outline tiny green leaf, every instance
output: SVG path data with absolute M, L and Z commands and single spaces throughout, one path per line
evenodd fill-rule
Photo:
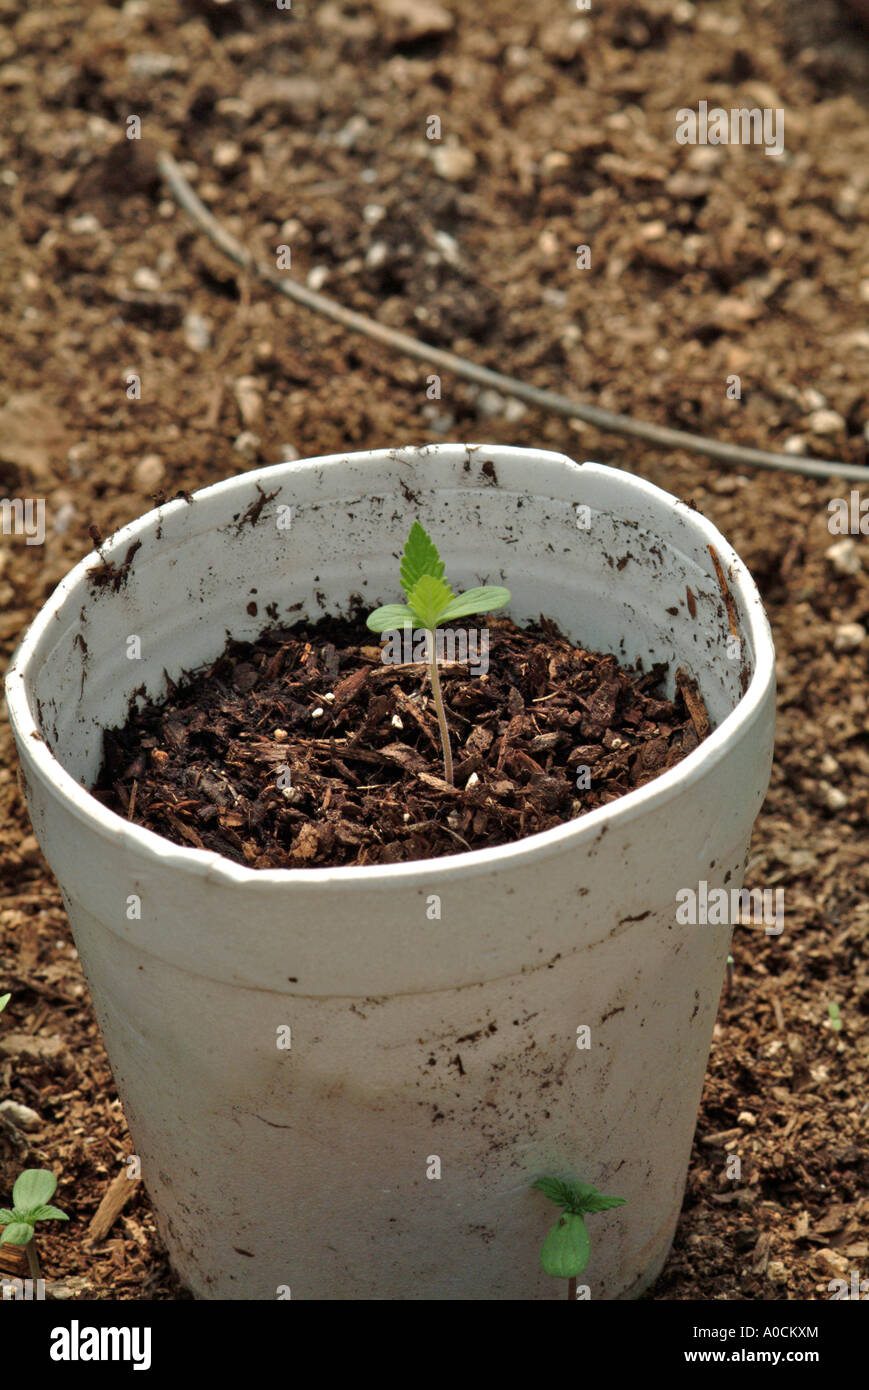
M 34 1235 L 32 1224 L 16 1222 L 5 1226 L 0 1236 L 0 1245 L 9 1244 L 20 1246 L 27 1245 Z
M 4 1226 L 12 1223 L 17 1220 L 16 1214 L 8 1209 L 4 1208 L 0 1208 L 0 1226 Z
M 374 632 L 381 632 L 401 629 L 407 624 L 414 624 L 414 615 L 409 606 L 396 604 L 388 604 L 380 607 L 372 612 L 366 620 L 367 627 Z
M 598 1193 L 593 1193 L 582 1199 L 582 1210 L 586 1213 L 594 1213 L 618 1207 L 626 1204 L 626 1199 L 608 1196 Z
M 28 1219 L 32 1222 L 50 1219 L 69 1220 L 69 1216 L 56 1207 L 51 1205 L 43 1205 L 28 1213 Z
M 7 993 L 0 996 L 0 1013 L 5 1008 L 9 1001 L 11 997 L 11 993 Z
M 839 1008 L 836 1003 L 832 1002 L 828 1004 L 828 1014 L 830 1019 L 830 1023 L 832 1030 L 837 1032 L 841 1031 L 843 1026 Z
M 574 1278 L 586 1268 L 590 1254 L 590 1239 L 582 1215 L 565 1211 L 544 1239 L 540 1254 L 541 1266 L 546 1273 L 555 1277 Z
M 13 1187 L 13 1201 L 17 1212 L 29 1212 L 48 1202 L 56 1190 L 57 1180 L 53 1173 L 48 1170 L 32 1170 L 25 1170 L 20 1174 Z
M 444 611 L 453 597 L 452 589 L 440 578 L 430 575 L 423 575 L 417 581 L 409 597 L 408 601 L 420 628 L 433 630 L 437 625 Z
M 418 521 L 413 522 L 406 544 L 400 569 L 400 582 L 408 601 L 420 578 L 427 575 L 440 579 L 444 573 L 444 566 L 434 542 Z
M 478 614 L 488 613 L 509 603 L 511 595 L 506 588 L 495 586 L 484 586 L 471 589 L 453 599 L 441 615 L 440 622 L 446 622 L 455 618 Z
M 575 1193 L 574 1186 L 554 1177 L 545 1176 L 536 1180 L 533 1184 L 533 1188 L 540 1190 L 550 1201 L 566 1209 L 570 1208 L 575 1200 Z

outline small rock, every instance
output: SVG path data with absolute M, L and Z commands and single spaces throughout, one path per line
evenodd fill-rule
M 314 267 L 309 271 L 306 281 L 308 287 L 316 292 L 322 289 L 328 279 L 329 273 L 328 268 L 322 264 Z
M 843 416 L 834 410 L 826 409 L 819 409 L 814 411 L 809 415 L 807 423 L 812 433 L 819 436 L 828 436 L 844 432 L 846 428 L 846 422 Z
M 472 151 L 457 144 L 447 144 L 434 147 L 431 156 L 435 171 L 439 177 L 451 182 L 461 182 L 473 177 L 476 166 L 476 157 Z
M 458 242 L 448 233 L 437 229 L 434 233 L 434 240 L 438 250 L 445 261 L 450 265 L 457 266 L 461 260 L 461 252 Z
M 132 283 L 136 289 L 148 293 L 160 292 L 161 284 L 160 279 L 156 272 L 147 267 L 139 267 L 133 272 Z
M 291 443 L 286 442 L 279 445 L 280 462 L 289 462 L 297 460 L 301 457 L 299 450 Z
M 185 342 L 190 349 L 197 352 L 202 352 L 211 347 L 213 340 L 211 320 L 193 311 L 185 315 L 183 321 L 183 331 Z
M 434 433 L 446 434 L 455 426 L 455 416 L 443 410 L 433 403 L 427 403 L 423 408 L 422 414 L 428 419 L 430 427 Z
M 438 37 L 450 32 L 456 23 L 451 13 L 433 0 L 374 0 L 374 7 L 383 20 L 384 38 L 392 46 L 414 43 L 422 39 Z
M 840 1277 L 848 1274 L 849 1263 L 847 1258 L 832 1249 L 823 1248 L 815 1251 L 811 1257 L 811 1263 L 822 1268 L 826 1273 Z
M 388 244 L 382 241 L 372 243 L 365 256 L 365 265 L 370 269 L 377 269 L 384 265 L 388 258 L 389 254 L 389 249 Z
M 737 1124 L 751 1128 L 755 1128 L 757 1122 L 756 1117 L 753 1113 L 744 1110 L 740 1112 L 737 1117 Z
M 76 235 L 92 235 L 97 234 L 101 231 L 101 226 L 97 218 L 91 213 L 84 214 L 71 218 L 68 224 L 70 232 Z
M 783 1285 L 787 1283 L 789 1278 L 789 1272 L 783 1261 L 775 1260 L 769 1263 L 766 1273 L 769 1280 L 774 1283 L 779 1285 Z
M 830 546 L 825 552 L 825 556 L 830 562 L 834 570 L 841 575 L 854 575 L 860 572 L 862 568 L 862 562 L 855 542 L 851 537 L 846 537 Z
M 833 645 L 835 651 L 847 651 L 854 650 L 862 644 L 866 636 L 866 628 L 857 621 L 838 625 L 835 632 Z
M 804 411 L 819 411 L 824 409 L 827 405 L 827 400 L 825 396 L 815 388 L 809 387 L 799 393 L 799 402 Z
M 333 138 L 333 142 L 340 148 L 351 150 L 355 147 L 361 137 L 367 133 L 370 128 L 367 119 L 359 113 L 350 118 L 342 128 Z
M 240 96 L 257 113 L 269 108 L 297 117 L 301 120 L 315 118 L 319 112 L 321 90 L 319 81 L 308 75 L 299 75 L 291 77 L 270 77 L 259 71 L 244 83 Z
M 15 1057 L 37 1062 L 55 1061 L 59 1057 L 65 1055 L 67 1051 L 63 1038 L 59 1035 L 35 1035 L 13 1032 L 0 1035 L 0 1055 Z
M 261 443 L 260 437 L 251 431 L 245 429 L 234 441 L 233 448 L 244 457 L 248 459 L 253 459 L 257 457 Z
M 848 797 L 838 788 L 822 781 L 819 785 L 822 791 L 824 804 L 829 811 L 836 813 L 846 808 L 848 804 Z
M 236 379 L 233 384 L 233 391 L 238 407 L 242 423 L 249 430 L 259 423 L 262 417 L 263 405 L 258 383 L 256 378 L 249 376 L 243 376 Z
M 5 1100 L 0 1105 L 0 1114 L 17 1128 L 25 1131 L 34 1130 L 41 1127 L 43 1123 L 41 1116 L 34 1110 L 27 1106 L 12 1100 Z
M 136 466 L 134 470 L 134 482 L 139 489 L 146 493 L 151 493 L 157 489 L 165 476 L 165 466 L 161 457 L 155 453 L 151 453 L 144 456 Z
M 215 167 L 223 171 L 229 171 L 238 167 L 242 158 L 242 149 L 235 141 L 220 141 L 214 148 L 212 161 Z
M 807 454 L 807 441 L 804 435 L 798 434 L 794 434 L 785 440 L 783 446 L 783 451 L 788 454 L 792 455 L 801 456 Z
M 134 78 L 144 80 L 157 80 L 172 73 L 176 67 L 176 60 L 172 55 L 158 52 L 140 52 L 131 54 L 127 60 L 128 69 Z
M 510 423 L 515 423 L 526 414 L 527 408 L 522 402 L 515 399 L 505 397 L 494 389 L 488 388 L 481 391 L 476 402 L 476 410 L 478 415 L 485 419 L 495 418 L 502 419 Z

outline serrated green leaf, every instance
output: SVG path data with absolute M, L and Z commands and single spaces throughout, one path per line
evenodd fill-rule
M 582 1198 L 582 1211 L 586 1213 L 594 1213 L 618 1207 L 626 1204 L 626 1199 L 608 1196 L 598 1193 Z
M 571 1186 L 560 1179 L 548 1176 L 544 1176 L 536 1180 L 533 1184 L 533 1188 L 542 1191 L 547 1198 L 557 1205 L 564 1207 L 570 1206 L 573 1201 L 573 1191 Z
M 53 1173 L 48 1170 L 32 1170 L 25 1170 L 20 1174 L 13 1187 L 13 1202 L 17 1212 L 28 1212 L 48 1202 L 56 1190 L 57 1180 Z
M 69 1220 L 68 1215 L 55 1206 L 49 1205 L 43 1205 L 28 1213 L 28 1220 L 33 1221 L 52 1219 Z
M 34 1235 L 33 1228 L 29 1223 L 16 1222 L 5 1227 L 0 1235 L 0 1245 L 7 1244 L 22 1246 L 28 1244 Z
M 17 1218 L 14 1212 L 7 1209 L 0 1208 L 0 1226 L 4 1226 L 13 1223 Z
M 548 1233 L 541 1248 L 540 1260 L 543 1271 L 554 1277 L 574 1278 L 586 1268 L 590 1254 L 590 1239 L 582 1215 L 565 1211 Z
M 510 592 L 505 588 L 497 586 L 483 586 L 469 590 L 453 599 L 443 613 L 440 619 L 442 623 L 456 618 L 476 614 L 487 613 L 504 606 L 510 601 Z
M 532 1186 L 544 1192 L 548 1198 L 569 1213 L 578 1214 L 598 1212 L 626 1204 L 626 1199 L 607 1196 L 598 1192 L 594 1185 L 573 1179 L 563 1180 L 552 1177 L 544 1177 L 535 1181 Z
M 414 624 L 414 615 L 409 606 L 397 604 L 388 604 L 380 607 L 372 612 L 366 620 L 366 626 L 371 630 L 378 633 L 403 628 L 405 624 Z
M 413 591 L 421 577 L 428 575 L 439 579 L 444 575 L 444 566 L 434 542 L 418 521 L 413 522 L 404 551 L 400 569 L 400 577 L 401 585 L 409 602 Z
M 418 579 L 408 599 L 409 606 L 412 610 L 418 627 L 434 630 L 440 620 L 443 613 L 453 597 L 452 589 L 442 579 L 426 573 Z

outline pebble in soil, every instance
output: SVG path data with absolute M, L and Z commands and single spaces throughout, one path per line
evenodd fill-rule
M 445 661 L 440 668 L 455 761 L 455 786 L 445 784 L 437 720 L 424 663 L 385 664 L 362 619 L 328 619 L 267 631 L 254 643 L 229 642 L 219 659 L 171 684 L 162 701 L 131 707 L 125 727 L 105 731 L 103 764 L 93 792 L 112 810 L 180 845 L 194 846 L 258 869 L 384 864 L 444 856 L 513 842 L 608 804 L 672 767 L 699 745 L 711 728 L 694 679 L 678 670 L 673 701 L 662 690 L 667 665 L 621 667 L 614 656 L 578 649 L 547 618 L 522 630 L 506 617 L 488 619 L 489 671 Z

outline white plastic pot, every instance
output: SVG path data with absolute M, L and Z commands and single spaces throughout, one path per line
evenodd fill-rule
M 675 925 L 675 896 L 680 887 L 740 885 L 751 828 L 767 787 L 773 745 L 774 663 L 770 633 L 754 583 L 725 539 L 696 511 L 632 474 L 532 449 L 447 445 L 312 459 L 244 474 L 152 512 L 116 534 L 104 555 L 127 572 L 94 589 L 92 555 L 64 580 L 24 637 L 7 676 L 7 698 L 35 831 L 60 884 L 142 1170 L 175 1269 L 198 1297 L 309 1299 L 562 1299 L 565 1285 L 541 1273 L 538 1249 L 557 1212 L 529 1184 L 542 1173 L 579 1177 L 628 1204 L 589 1219 L 593 1254 L 584 1278 L 596 1298 L 637 1296 L 660 1272 L 675 1229 L 731 929 Z M 216 657 L 228 635 L 250 640 L 268 623 L 267 607 L 285 621 L 396 599 L 398 555 L 415 516 L 434 534 L 455 584 L 507 583 L 517 622 L 548 615 L 581 644 L 649 662 L 686 666 L 698 679 L 715 731 L 676 768 L 605 808 L 510 846 L 385 867 L 257 872 L 154 835 L 105 810 L 88 792 L 101 760 L 101 730 L 123 722 L 134 690 L 162 693 L 165 679 Z M 730 597 L 726 602 L 709 550 L 714 547 Z M 142 659 L 128 659 L 130 636 L 141 637 Z M 591 1028 L 591 1048 L 577 1048 L 581 1026 Z M 742 656 L 727 647 L 735 623 Z

